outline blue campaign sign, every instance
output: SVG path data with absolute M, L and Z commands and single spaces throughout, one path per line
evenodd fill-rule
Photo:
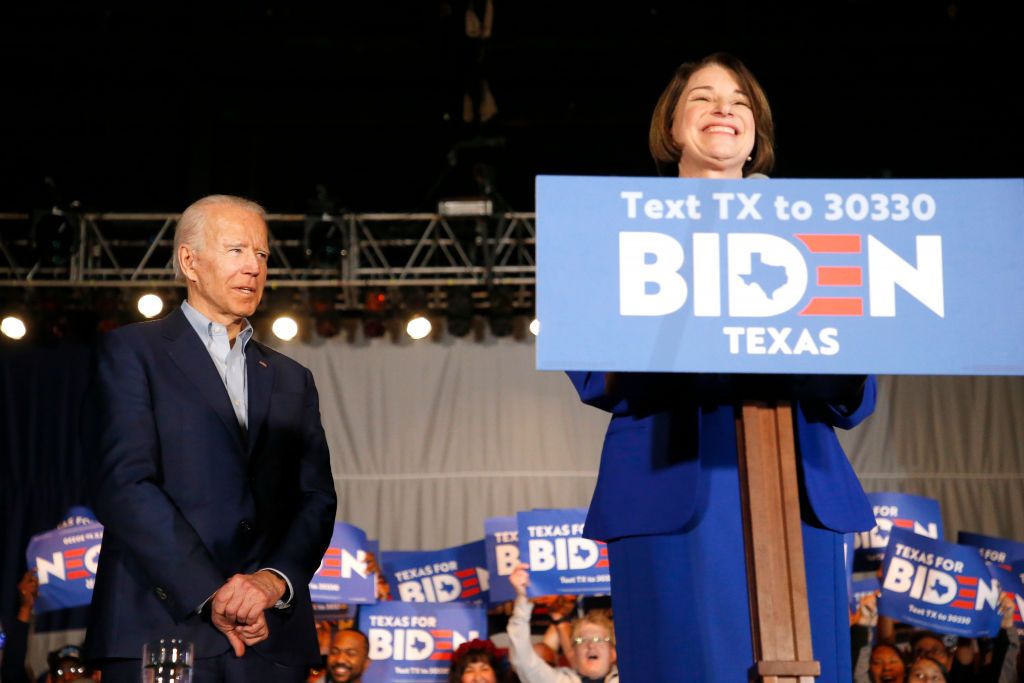
M 59 528 L 32 537 L 26 550 L 27 566 L 36 570 L 39 581 L 39 595 L 35 608 L 38 613 L 88 605 L 91 601 L 103 535 L 103 526 L 92 520 L 91 513 L 77 511 L 73 508 Z
M 875 594 L 879 591 L 881 586 L 878 577 L 874 576 L 870 576 L 852 582 L 850 595 L 851 611 L 855 611 L 859 606 L 861 599 L 867 596 Z
M 587 511 L 583 509 L 547 509 L 517 513 L 520 556 L 530 567 L 529 596 L 561 594 L 611 594 L 610 569 L 606 543 L 583 538 L 582 534 Z
M 877 526 L 868 532 L 859 532 L 854 535 L 855 558 L 853 567 L 857 571 L 875 571 L 882 562 L 889 539 L 890 532 L 895 529 L 905 529 L 932 539 L 944 538 L 940 506 L 937 500 L 922 496 L 891 492 L 876 492 L 867 494 L 869 501 L 872 505 Z
M 382 552 L 381 564 L 392 594 L 396 599 L 405 602 L 478 602 L 487 600 L 489 577 L 486 565 L 484 540 L 437 551 Z
M 1016 541 L 969 532 L 961 531 L 958 535 L 958 544 L 973 546 L 978 549 L 983 559 L 999 564 L 1004 564 L 1019 560 L 1024 560 L 1024 543 Z
M 352 525 L 336 521 L 330 543 L 320 564 L 309 585 L 312 601 L 319 603 L 342 603 L 365 604 L 375 602 L 376 575 L 369 571 L 367 565 L 367 553 L 371 551 L 364 531 Z
M 1024 634 L 1024 558 L 1007 564 L 989 563 L 989 571 L 1000 583 L 1002 590 L 1010 595 L 1014 614 L 1014 625 L 1019 634 Z
M 992 576 L 976 549 L 927 538 L 902 529 L 893 529 L 884 564 L 879 613 L 896 620 L 939 632 L 968 637 L 993 636 L 998 632 L 1001 620 L 998 610 L 1001 589 L 999 581 Z
M 464 603 L 444 604 L 424 602 L 384 602 L 360 608 L 358 624 L 361 631 L 366 634 L 369 642 L 369 657 L 372 662 L 363 675 L 364 683 L 442 683 L 447 681 L 452 655 L 462 643 L 487 636 L 487 618 L 483 606 Z
M 1024 272 L 1018 261 L 1024 249 L 1024 181 L 1017 179 L 973 180 L 714 180 L 702 179 L 544 176 L 537 178 L 537 310 L 542 329 L 537 341 L 537 366 L 543 370 L 728 372 L 753 373 L 1024 374 L 1024 318 L 1014 306 L 1024 298 Z
M 490 603 L 499 603 L 515 599 L 515 591 L 508 579 L 520 559 L 517 522 L 514 516 L 485 519 L 484 527 L 487 567 L 490 577 Z

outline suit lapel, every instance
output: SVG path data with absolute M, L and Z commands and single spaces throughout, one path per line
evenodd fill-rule
M 243 451 L 245 446 L 242 431 L 231 405 L 227 391 L 216 367 L 207 350 L 179 307 L 163 320 L 164 329 L 163 336 L 169 341 L 168 354 L 179 369 L 192 383 L 203 400 L 213 409 L 236 440 L 239 450 Z
M 248 451 L 250 455 L 263 430 L 269 410 L 273 384 L 274 372 L 274 365 L 269 361 L 269 356 L 258 342 L 253 341 L 246 347 L 246 363 L 248 398 Z

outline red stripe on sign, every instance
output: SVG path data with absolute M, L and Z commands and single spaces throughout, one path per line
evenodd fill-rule
M 481 592 L 479 588 L 472 588 L 467 590 L 464 589 L 461 594 L 463 598 L 475 596 Z
M 342 551 L 338 548 L 328 548 L 325 554 L 325 555 L 332 556 L 340 556 Z
M 964 585 L 975 586 L 978 584 L 978 578 L 969 576 L 958 575 L 954 578 L 960 583 Z
M 861 253 L 861 235 L 798 234 L 794 234 L 796 238 L 803 242 L 810 252 L 815 253 Z
M 847 316 L 863 316 L 863 300 L 858 297 L 814 297 L 798 315 Z
M 68 572 L 67 577 L 68 580 L 72 580 L 86 578 L 91 575 L 88 571 L 84 570 L 75 570 L 77 571 Z
M 340 577 L 340 570 L 336 569 L 323 569 L 320 574 L 325 577 Z
M 479 585 L 479 579 L 475 577 L 471 578 L 462 580 L 462 585 L 467 588 L 473 586 Z
M 324 565 L 328 567 L 340 567 L 341 563 L 340 559 L 324 558 Z
M 71 569 L 74 568 L 83 566 L 83 560 L 69 560 L 66 564 L 67 568 Z
M 898 527 L 903 528 L 913 528 L 914 520 L 904 519 L 893 519 L 893 524 Z
M 600 546 L 599 551 L 600 556 L 605 557 L 609 554 L 608 553 L 607 547 L 601 547 Z
M 452 652 L 436 652 L 430 656 L 430 660 L 443 660 L 447 661 L 452 659 Z
M 64 556 L 67 558 L 77 557 L 81 556 L 85 554 L 86 550 L 85 548 L 74 549 L 68 550 L 64 552 Z
M 600 568 L 609 567 L 609 561 L 606 559 L 602 559 L 595 563 L 595 568 Z
M 974 603 L 969 601 L 957 600 L 949 604 L 953 607 L 961 609 L 972 610 L 974 609 Z
M 452 636 L 452 630 L 447 630 L 436 629 L 430 631 L 431 635 L 435 638 L 445 638 L 450 639 Z
M 463 577 L 475 575 L 477 569 L 473 568 L 461 570 L 454 572 L 457 577 L 463 578 Z
M 863 284 L 862 279 L 862 270 L 860 267 L 830 266 L 819 266 L 817 269 L 817 284 L 820 286 L 860 286 Z
M 439 640 L 435 642 L 435 650 L 440 651 L 453 651 L 452 640 Z
M 966 588 L 958 590 L 958 596 L 965 598 L 975 598 L 977 594 L 977 590 L 973 589 L 967 589 Z

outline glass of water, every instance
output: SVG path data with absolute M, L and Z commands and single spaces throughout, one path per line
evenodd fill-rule
M 166 638 L 146 643 L 143 648 L 142 661 L 142 683 L 191 683 L 194 654 L 194 647 L 192 643 L 180 639 Z

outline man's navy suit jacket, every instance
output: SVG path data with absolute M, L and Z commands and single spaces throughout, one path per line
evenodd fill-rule
M 96 512 L 105 529 L 86 642 L 89 658 L 139 658 L 145 641 L 174 636 L 194 642 L 198 658 L 226 653 L 229 641 L 209 623 L 209 608 L 195 612 L 230 576 L 269 567 L 288 576 L 295 592 L 289 608 L 266 610 L 270 636 L 254 650 L 274 662 L 295 666 L 320 662 L 308 587 L 309 580 L 318 567 L 331 536 L 337 501 L 314 381 L 308 369 L 253 340 L 245 348 L 248 400 L 248 431 L 239 426 L 224 384 L 208 352 L 179 308 L 162 320 L 123 327 L 104 336 L 96 355 L 95 379 L 86 410 L 85 441 L 94 460 Z

